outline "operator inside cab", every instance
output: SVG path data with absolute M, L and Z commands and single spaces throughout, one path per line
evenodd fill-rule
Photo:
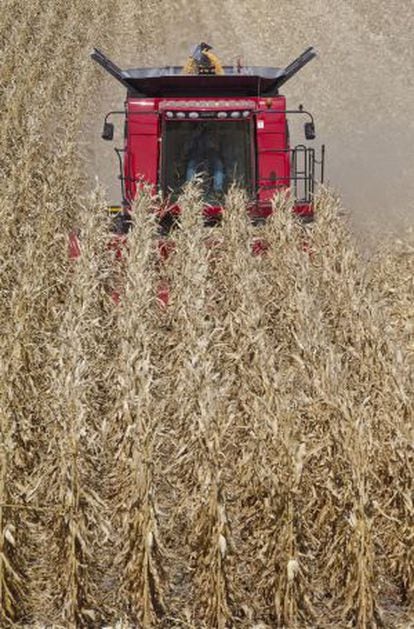
M 224 165 L 221 151 L 219 134 L 201 124 L 196 130 L 188 148 L 185 152 L 187 159 L 187 163 L 185 181 L 189 182 L 197 176 L 209 179 L 208 186 L 212 194 L 218 196 L 223 193 L 224 175 Z M 183 74 L 209 75 L 224 75 L 223 67 L 217 56 L 212 51 L 212 46 L 202 41 L 192 52 L 183 69 Z
M 230 186 L 234 183 L 250 191 L 252 184 L 252 151 L 253 133 L 250 118 L 242 117 L 240 112 L 218 116 L 215 111 L 203 111 L 198 106 L 198 96 L 194 101 L 195 111 L 177 116 L 167 117 L 164 129 L 162 159 L 163 190 L 174 203 L 181 193 L 184 185 L 196 178 L 200 181 L 205 202 L 212 205 L 220 205 Z M 209 75 L 214 80 L 214 75 L 224 75 L 224 69 L 217 56 L 213 53 L 210 45 L 203 42 L 196 46 L 181 73 L 197 77 L 206 76 L 201 80 L 195 79 L 194 84 L 200 84 L 199 96 L 203 97 L 203 87 L 209 83 Z
M 185 153 L 187 157 L 186 182 L 192 181 L 197 175 L 205 179 L 207 194 L 210 194 L 217 198 L 223 193 L 224 177 L 224 166 L 219 132 L 214 127 L 209 129 L 206 125 L 199 123 L 196 129 L 187 151 Z

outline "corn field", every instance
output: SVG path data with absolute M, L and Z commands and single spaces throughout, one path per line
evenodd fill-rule
M 85 116 L 100 76 L 87 57 L 92 44 L 110 45 L 108 23 L 119 36 L 126 28 L 114 2 L 100 0 L 64 2 L 3 0 L 0 9 L 2 73 L 0 141 L 1 197 L 0 526 L 0 627 L 181 627 L 208 628 L 410 627 L 414 617 L 414 444 L 413 406 L 414 328 L 414 246 L 409 237 L 383 246 L 369 256 L 360 252 L 342 215 L 340 198 L 325 189 L 317 196 L 317 222 L 306 229 L 293 219 L 289 198 L 274 198 L 274 214 L 264 226 L 254 228 L 247 219 L 244 194 L 234 188 L 226 198 L 222 227 L 210 230 L 202 225 L 200 192 L 194 187 L 183 191 L 181 225 L 169 236 L 175 248 L 165 264 L 159 260 L 153 198 L 144 190 L 135 203 L 133 228 L 121 264 L 109 247 L 105 195 L 85 183 L 85 158 L 80 148 Z M 123 6 L 139 33 L 148 33 L 140 49 L 144 57 L 156 39 L 149 18 L 159 3 L 126 1 Z M 68 233 L 79 228 L 81 255 L 76 261 L 68 258 Z M 253 256 L 250 249 L 257 238 L 268 243 L 263 255 Z M 171 302 L 164 308 L 157 298 L 160 286 L 168 287 Z M 115 288 L 122 296 L 116 305 L 110 295 Z

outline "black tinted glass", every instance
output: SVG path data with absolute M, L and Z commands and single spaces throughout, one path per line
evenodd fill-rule
M 251 148 L 251 126 L 249 120 L 243 120 L 209 121 L 167 121 L 165 127 L 165 134 L 163 142 L 163 192 L 175 200 L 186 182 L 195 177 L 201 178 L 206 202 L 213 203 L 219 201 L 232 183 L 236 182 L 248 191 L 251 191 L 252 179 Z

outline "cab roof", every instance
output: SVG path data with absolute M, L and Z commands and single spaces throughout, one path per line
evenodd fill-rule
M 246 67 L 241 73 L 231 66 L 224 67 L 224 75 L 190 75 L 182 74 L 182 66 L 167 66 L 156 68 L 136 68 L 122 71 L 122 76 L 128 87 L 128 91 L 131 96 L 136 95 L 144 97 L 192 97 L 199 96 L 208 97 L 219 96 L 223 97 L 238 96 L 270 96 L 277 95 L 279 79 L 283 77 L 283 70 L 279 68 L 267 67 Z

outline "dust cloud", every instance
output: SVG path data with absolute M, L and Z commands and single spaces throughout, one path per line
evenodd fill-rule
M 301 103 L 315 114 L 318 136 L 314 144 L 324 142 L 327 149 L 327 175 L 330 185 L 339 191 L 356 235 L 363 242 L 376 242 L 402 233 L 413 224 L 414 208 L 414 83 L 413 79 L 414 51 L 412 36 L 414 29 L 414 7 L 411 0 L 364 0 L 303 2 L 288 0 L 219 1 L 177 0 L 167 3 L 155 0 L 136 2 L 127 0 L 123 5 L 110 43 L 103 46 L 121 67 L 183 63 L 193 42 L 204 40 L 212 44 L 225 63 L 234 63 L 239 56 L 247 64 L 286 65 L 310 44 L 317 49 L 320 56 L 283 87 L 289 105 L 293 107 Z M 101 74 L 99 106 L 90 117 L 86 146 L 90 168 L 107 189 L 112 202 L 117 200 L 117 166 L 111 148 L 98 139 L 103 114 L 110 108 L 122 108 L 124 93 L 112 79 Z

